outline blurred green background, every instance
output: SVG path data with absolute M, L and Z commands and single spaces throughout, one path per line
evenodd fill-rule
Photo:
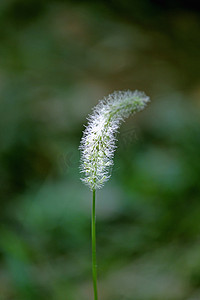
M 91 192 L 79 180 L 79 153 L 78 148 L 88 113 L 98 100 L 115 90 L 136 89 L 141 90 L 151 97 L 151 103 L 145 111 L 130 118 L 121 127 L 113 174 L 109 182 L 97 194 L 97 245 L 99 292 L 100 300 L 200 300 L 200 110 L 200 13 L 198 1 L 124 0 L 90 1 L 0 0 L 0 7 L 0 218 L 0 300 L 88 300 L 93 298 L 91 267 L 90 218 L 91 206 Z

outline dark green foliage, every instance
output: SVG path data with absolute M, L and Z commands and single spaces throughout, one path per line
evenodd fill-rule
M 143 90 L 151 97 L 152 102 L 144 112 L 127 121 L 121 128 L 112 177 L 103 190 L 97 193 L 97 255 L 101 300 L 167 300 L 200 299 L 200 163 L 199 70 L 200 61 L 199 14 L 196 4 L 191 2 L 169 1 L 40 1 L 0 0 L 0 181 L 1 216 L 0 235 L 0 299 L 5 300 L 87 300 L 92 298 L 90 226 L 91 194 L 79 179 L 79 154 L 78 149 L 85 119 L 97 100 L 114 90 L 134 89 Z

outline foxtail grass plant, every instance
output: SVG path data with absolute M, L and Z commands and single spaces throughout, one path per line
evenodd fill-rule
M 81 179 L 90 189 L 92 193 L 92 220 L 91 225 L 92 247 L 92 268 L 93 278 L 94 300 L 98 300 L 97 283 L 96 245 L 96 221 L 95 212 L 96 190 L 101 188 L 110 177 L 113 164 L 113 159 L 116 148 L 116 135 L 120 125 L 124 119 L 137 112 L 142 111 L 150 100 L 143 92 L 135 91 L 133 92 L 129 90 L 127 91 L 116 91 L 99 101 L 98 105 L 93 108 L 93 113 L 88 118 L 88 124 L 84 130 L 79 149 L 81 152 L 81 171 L 84 175 Z

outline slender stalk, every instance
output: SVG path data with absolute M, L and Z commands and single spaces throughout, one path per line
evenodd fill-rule
M 91 227 L 92 233 L 92 264 L 93 282 L 94 296 L 94 300 L 98 300 L 97 287 L 97 272 L 96 255 L 96 229 L 95 222 L 96 224 L 95 209 L 95 190 L 93 190 L 93 194 L 92 211 L 92 229 Z

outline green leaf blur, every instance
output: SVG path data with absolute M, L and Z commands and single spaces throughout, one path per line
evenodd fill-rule
M 97 250 L 99 294 L 101 300 L 187 300 L 200 299 L 200 85 L 200 17 L 199 6 L 196 1 L 160 1 L 156 0 L 110 1 L 0 0 L 0 202 L 0 300 L 92 300 L 91 253 L 90 230 L 91 192 L 80 182 L 79 165 L 80 154 L 78 148 L 87 115 L 102 97 L 116 90 L 142 90 L 151 97 L 151 102 L 145 111 L 130 118 L 121 127 L 112 176 L 104 188 L 97 193 Z

